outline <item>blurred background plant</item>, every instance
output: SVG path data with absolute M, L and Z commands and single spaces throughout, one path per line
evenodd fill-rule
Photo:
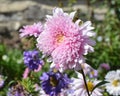
M 120 24 L 119 16 L 120 12 L 119 9 L 120 11 L 120 1 L 118 0 L 105 0 L 102 6 L 107 6 L 108 8 L 108 10 L 106 14 L 105 13 L 105 18 L 104 20 L 99 22 L 100 21 L 94 21 L 93 19 L 94 27 L 95 25 L 96 38 L 95 36 L 96 41 L 95 52 L 90 54 L 88 54 L 87 59 L 89 63 L 90 61 L 90 65 L 91 63 L 93 67 L 97 68 L 100 64 L 105 62 L 109 64 L 111 66 L 111 70 L 119 69 L 120 68 L 120 64 L 119 64 L 118 60 L 120 60 L 120 49 L 119 51 L 120 47 L 120 42 L 119 44 L 120 38 L 120 32 L 119 28 Z M 95 4 L 98 0 L 93 0 Z M 114 5 L 117 4 L 117 6 Z

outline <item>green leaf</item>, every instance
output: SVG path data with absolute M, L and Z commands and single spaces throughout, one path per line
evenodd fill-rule
M 100 82 L 95 86 L 91 92 L 91 95 L 93 91 L 98 87 L 107 83 L 110 83 L 107 81 L 103 81 L 101 82 Z
M 9 82 L 8 85 L 9 86 L 17 81 L 13 80 Z
M 34 85 L 32 81 L 31 82 L 30 78 L 25 78 L 27 79 L 22 79 L 22 82 L 21 83 L 29 93 L 35 92 L 34 91 Z

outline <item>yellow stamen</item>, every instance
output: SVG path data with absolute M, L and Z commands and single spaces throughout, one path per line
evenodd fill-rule
M 57 38 L 57 43 L 61 43 L 64 39 L 64 35 L 63 34 L 59 34 L 55 37 Z
M 117 87 L 120 82 L 119 80 L 113 80 L 112 84 L 116 87 Z
M 88 89 L 91 93 L 92 89 L 93 91 L 94 85 L 91 81 L 88 81 L 87 84 Z
M 50 77 L 50 83 L 53 87 L 57 86 L 59 81 L 55 78 L 54 77 Z
M 59 71 L 55 68 L 53 68 L 53 72 L 56 73 Z
M 91 74 L 94 75 L 94 71 L 91 71 Z

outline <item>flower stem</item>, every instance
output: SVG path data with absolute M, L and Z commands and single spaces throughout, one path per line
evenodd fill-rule
M 87 84 L 84 72 L 81 66 L 81 71 L 83 78 L 86 89 L 88 96 L 90 96 Z

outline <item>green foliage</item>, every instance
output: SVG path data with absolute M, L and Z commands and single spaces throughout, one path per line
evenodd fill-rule
M 101 86 L 107 83 L 110 83 L 107 81 L 102 81 L 97 84 L 96 85 L 92 90 L 91 93 L 92 95 L 92 93 L 96 88 Z
M 0 65 L 0 72 L 2 75 L 7 76 L 7 81 L 9 81 L 15 79 L 20 79 L 22 75 L 24 67 L 23 64 L 22 56 L 22 52 L 20 50 L 14 49 L 8 49 L 3 45 L 1 43 L 0 48 L 0 62 L 1 60 Z
M 103 63 L 107 63 L 111 65 L 110 66 L 114 69 L 118 69 L 116 68 L 120 67 L 120 65 L 118 61 L 120 58 L 120 49 L 119 51 L 120 47 L 120 42 L 119 44 L 120 39 L 120 35 L 119 35 L 120 33 L 119 28 L 120 24 L 119 21 L 114 14 L 113 14 L 109 11 L 106 15 L 105 19 L 104 21 L 100 23 L 101 22 L 95 23 L 96 39 L 95 37 L 96 41 L 96 46 L 93 48 L 95 48 L 95 52 L 88 55 L 87 59 L 90 64 L 94 64 L 92 66 L 96 68 L 100 65 L 99 64 Z M 101 38 L 100 42 L 98 39 L 100 39 L 97 37 L 101 37 Z
M 34 84 L 31 80 L 30 78 L 25 78 L 27 79 L 22 79 L 22 82 L 21 83 L 24 87 L 29 93 L 34 93 Z

